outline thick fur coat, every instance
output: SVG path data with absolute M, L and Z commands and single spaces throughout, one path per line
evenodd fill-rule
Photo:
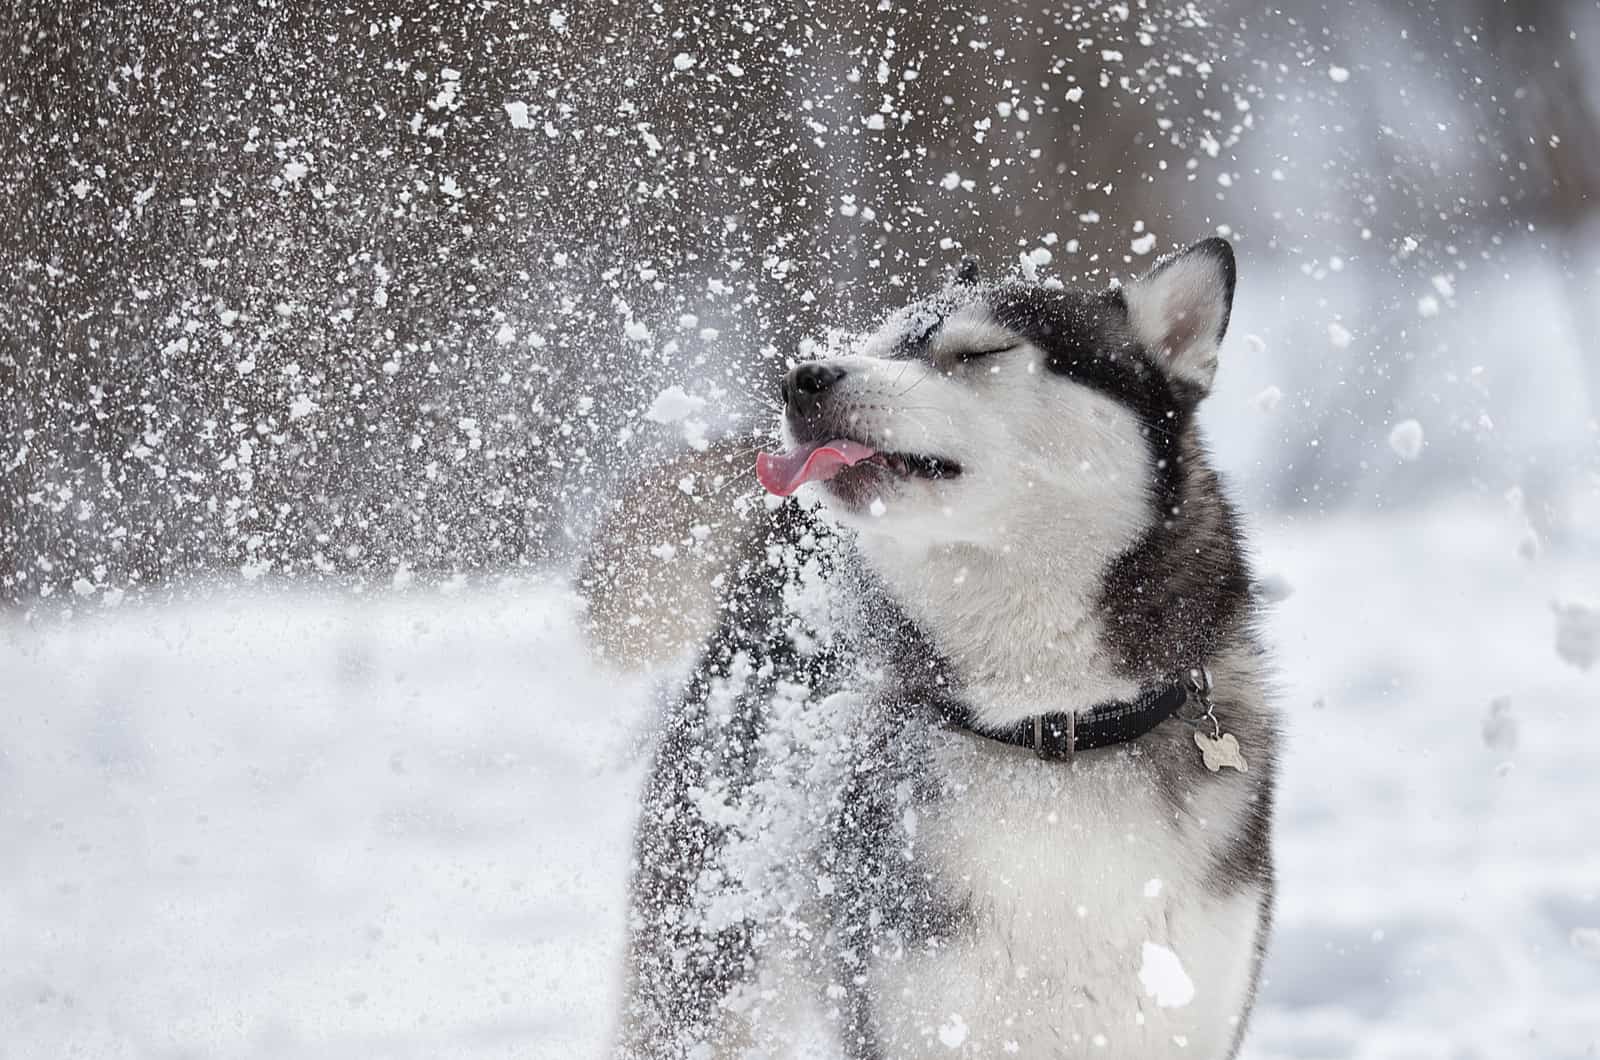
M 1131 286 L 1093 293 L 1034 283 L 978 284 L 971 275 L 895 314 L 862 342 L 795 368 L 785 381 L 784 456 L 772 481 L 799 488 L 800 501 L 749 500 L 717 510 L 727 547 L 712 566 L 714 629 L 684 689 L 670 701 L 641 808 L 619 1054 L 629 1058 L 783 1055 L 802 1023 L 826 1029 L 832 1054 L 864 1059 L 968 1056 L 1233 1057 L 1253 1000 L 1273 900 L 1270 824 L 1277 737 L 1239 523 L 1206 456 L 1194 413 L 1210 388 L 1231 309 L 1235 258 L 1226 242 L 1210 239 L 1162 262 Z M 1173 715 L 1136 739 L 1053 761 L 987 737 L 1043 714 L 1078 713 L 1169 684 L 1202 667 L 1212 675 L 1214 720 Z M 1207 765 L 1203 736 L 1224 732 L 1238 742 L 1244 769 Z M 739 473 L 734 448 L 701 457 L 708 479 Z M 808 480 L 817 451 L 843 452 L 850 466 Z

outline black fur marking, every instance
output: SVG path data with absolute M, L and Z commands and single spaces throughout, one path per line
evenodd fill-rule
M 958 937 L 973 924 L 971 908 L 949 897 L 938 879 L 918 866 L 911 840 L 904 832 L 901 793 L 910 790 L 912 803 L 926 803 L 938 797 L 926 771 L 927 740 L 943 710 L 949 710 L 957 694 L 947 662 L 859 560 L 847 572 L 859 599 L 866 652 L 890 666 L 882 683 L 883 693 L 863 725 L 869 735 L 859 748 L 850 783 L 829 830 L 829 847 L 824 856 L 836 888 L 828 908 L 838 946 L 834 955 L 835 979 L 845 992 L 842 1043 L 850 1060 L 876 1060 L 884 1054 L 871 1018 L 872 998 L 865 978 L 872 955 L 891 940 L 908 950 L 940 945 Z
M 1097 390 L 1135 412 L 1144 427 L 1157 471 L 1156 498 L 1163 508 L 1169 508 L 1179 486 L 1174 457 L 1176 439 L 1187 426 L 1199 395 L 1160 372 L 1134 339 L 1128 326 L 1127 308 L 1120 291 L 1096 294 L 1025 287 L 1013 290 L 997 289 L 994 308 L 998 320 L 1030 341 L 1045 354 L 1045 367 L 1052 373 Z
M 904 810 L 897 793 L 916 788 L 928 727 L 915 725 L 898 728 L 880 724 L 863 748 L 830 828 L 823 863 L 836 887 L 827 907 L 835 941 L 832 956 L 834 980 L 843 991 L 841 1042 L 851 1060 L 877 1060 L 883 1053 L 872 1017 L 873 999 L 867 978 L 873 960 L 887 944 L 912 950 L 943 944 L 959 936 L 973 920 L 969 908 L 948 898 L 939 879 L 919 867 L 902 824 Z M 889 714 L 901 708 L 885 705 Z
M 1156 519 L 1137 543 L 1113 561 L 1105 576 L 1099 602 L 1107 638 L 1117 655 L 1122 672 L 1137 675 L 1180 672 L 1196 660 L 1208 660 L 1235 638 L 1241 626 L 1252 617 L 1251 579 L 1242 548 L 1236 513 L 1223 494 L 1216 475 L 1204 463 L 1192 423 L 1184 422 L 1158 496 Z
M 839 661 L 835 653 L 801 654 L 781 604 L 785 573 L 768 569 L 768 548 L 774 546 L 790 557 L 801 554 L 820 528 L 798 507 L 789 504 L 770 514 L 759 507 L 752 518 L 757 523 L 740 572 L 723 606 L 722 619 L 684 691 L 669 708 L 643 799 L 631 892 L 629 962 L 632 973 L 622 1043 L 624 1057 L 674 1057 L 684 1055 L 693 1041 L 715 1037 L 722 1017 L 719 1002 L 754 970 L 754 924 L 742 923 L 711 934 L 688 913 L 695 908 L 695 885 L 720 856 L 725 832 L 696 813 L 692 793 L 713 777 L 726 785 L 732 799 L 754 779 L 767 707 L 779 679 L 806 681 L 822 695 L 835 681 Z M 735 698 L 731 717 L 719 723 L 711 718 L 707 707 L 716 683 L 728 678 L 741 659 L 756 669 Z
M 670 707 L 645 794 L 632 887 L 629 964 L 632 969 L 622 1051 L 629 1058 L 683 1057 L 695 1040 L 715 1040 L 722 1029 L 722 1000 L 755 972 L 759 925 L 746 923 L 715 933 L 703 931 L 692 916 L 696 882 L 720 859 L 725 835 L 695 812 L 692 792 L 713 779 L 725 784 L 732 801 L 759 775 L 758 753 L 768 704 L 778 680 L 802 680 L 818 698 L 838 687 L 843 675 L 885 660 L 916 660 L 910 668 L 885 675 L 882 696 L 862 719 L 865 737 L 853 746 L 850 777 L 829 820 L 818 864 L 836 883 L 825 910 L 834 932 L 823 957 L 842 992 L 840 1038 L 850 1060 L 879 1060 L 883 1055 L 873 1023 L 867 977 L 871 963 L 885 944 L 912 949 L 943 944 L 961 934 L 972 917 L 912 855 L 903 823 L 907 790 L 913 803 L 931 799 L 925 768 L 931 703 L 954 694 L 943 660 L 857 561 L 835 574 L 857 589 L 859 637 L 847 654 L 831 648 L 810 656 L 799 652 L 781 600 L 792 570 L 770 568 L 766 557 L 771 546 L 792 554 L 825 530 L 807 511 L 788 503 L 760 525 L 723 610 L 723 619 L 685 691 Z M 710 725 L 707 706 L 715 682 L 727 677 L 741 655 L 761 674 L 739 691 L 731 720 Z
M 1044 351 L 1048 370 L 1100 391 L 1132 411 L 1142 424 L 1154 467 L 1151 521 L 1146 532 L 1108 567 L 1096 605 L 1122 673 L 1142 682 L 1181 673 L 1249 640 L 1254 613 L 1251 581 L 1236 513 L 1207 462 L 1195 415 L 1202 391 L 1164 373 L 1131 333 L 1126 302 L 1121 289 L 1100 294 L 1021 287 L 996 289 L 992 298 L 996 317 Z M 1251 886 L 1271 887 L 1272 870 L 1270 841 L 1275 735 L 1256 720 L 1230 716 L 1224 689 L 1218 713 L 1254 755 L 1247 778 L 1211 776 L 1194 757 L 1192 731 L 1181 721 L 1168 721 L 1149 741 L 1163 765 L 1153 777 L 1175 818 L 1189 815 L 1185 795 L 1210 782 L 1245 782 L 1253 788 L 1254 800 L 1240 829 L 1218 853 L 1207 882 L 1217 894 L 1232 894 Z M 1208 239 L 1190 251 L 1214 255 L 1222 264 L 1227 305 L 1231 305 L 1235 275 L 1233 255 L 1225 241 Z
M 1246 614 L 1250 584 L 1239 541 L 1236 515 L 1205 461 L 1195 422 L 1195 407 L 1203 395 L 1197 388 L 1164 374 L 1130 332 L 1126 302 L 1120 289 L 1098 294 L 1022 286 L 994 290 L 995 317 L 1043 351 L 1047 370 L 1106 394 L 1136 414 L 1142 426 L 1155 470 L 1151 528 L 1132 548 L 1112 562 L 1099 601 L 1123 674 L 1149 681 L 1184 671 L 1198 659 L 1207 659 Z

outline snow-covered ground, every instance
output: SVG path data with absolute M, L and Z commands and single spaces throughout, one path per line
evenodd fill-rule
M 348 598 L 253 591 L 158 608 L 135 606 L 0 631 L 0 1057 L 561 1057 L 601 1055 L 614 1002 L 630 820 L 651 696 L 645 683 L 608 676 L 589 665 L 562 593 L 524 585 Z M 1520 523 L 1496 505 L 1461 503 L 1420 513 L 1263 526 L 1259 560 L 1293 588 L 1268 625 L 1280 656 L 1291 745 L 1282 790 L 1279 923 L 1249 1054 L 1251 1058 L 1562 1058 L 1600 1055 L 1600 934 L 1600 822 L 1600 668 L 1586 674 L 1557 658 L 1553 599 L 1600 601 L 1600 554 L 1593 543 L 1519 558 Z M 1486 731 L 1496 697 L 1511 699 Z

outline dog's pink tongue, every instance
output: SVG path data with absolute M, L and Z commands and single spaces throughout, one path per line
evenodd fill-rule
M 781 454 L 758 453 L 756 460 L 757 481 L 769 492 L 781 496 L 788 496 L 806 482 L 827 480 L 845 468 L 877 455 L 877 450 L 860 443 L 841 438 L 819 445 L 798 448 L 790 452 Z

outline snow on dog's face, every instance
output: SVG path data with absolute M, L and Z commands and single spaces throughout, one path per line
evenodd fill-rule
M 1182 481 L 1180 438 L 1212 380 L 1231 307 L 1235 259 L 1227 242 L 1211 238 L 1161 262 L 1129 287 L 1093 293 L 1019 282 L 956 285 L 895 313 L 851 354 L 799 364 L 784 380 L 786 453 L 760 457 L 757 474 L 768 491 L 786 495 L 811 482 L 836 516 L 864 532 L 915 541 L 1008 545 L 1038 533 L 1071 533 L 1075 527 L 1131 539 L 1169 503 Z

